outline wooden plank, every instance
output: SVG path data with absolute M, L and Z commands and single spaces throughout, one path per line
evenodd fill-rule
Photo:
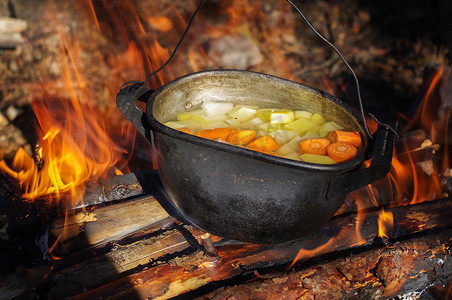
M 51 299 L 59 299 L 71 294 L 78 293 L 83 289 L 90 289 L 122 277 L 127 274 L 138 272 L 144 268 L 157 264 L 157 259 L 163 257 L 172 255 L 196 246 L 189 242 L 182 232 L 177 227 L 164 231 L 157 235 L 141 239 L 133 243 L 126 245 L 117 244 L 112 247 L 111 251 L 74 265 L 72 265 L 57 272 L 49 278 L 50 286 L 50 290 L 45 295 Z M 190 231 L 194 238 L 199 238 L 205 233 L 190 227 Z M 200 244 L 196 248 L 201 249 Z M 59 269 L 59 265 L 54 266 Z
M 103 207 L 99 207 L 92 211 L 88 210 L 69 215 L 65 218 L 58 218 L 51 223 L 49 234 L 53 240 L 59 240 L 55 247 L 54 254 L 58 256 L 67 254 L 79 249 L 100 244 L 104 244 L 143 229 L 151 225 L 167 219 L 172 219 L 153 196 L 148 196 L 143 198 L 109 205 Z

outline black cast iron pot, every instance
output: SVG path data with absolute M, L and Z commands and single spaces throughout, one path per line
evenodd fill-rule
M 394 134 L 382 128 L 378 129 L 373 139 L 369 139 L 364 133 L 362 120 L 338 99 L 322 91 L 294 82 L 264 74 L 237 70 L 212 70 L 188 75 L 167 83 L 155 91 L 149 90 L 139 85 L 128 86 L 117 94 L 117 106 L 127 119 L 151 142 L 157 153 L 158 168 L 162 182 L 174 205 L 184 218 L 204 230 L 220 236 L 255 243 L 276 243 L 295 239 L 319 227 L 330 219 L 342 204 L 346 194 L 387 175 L 391 163 L 394 139 Z M 352 160 L 334 165 L 321 165 L 292 160 L 256 152 L 251 150 L 201 138 L 172 129 L 164 125 L 166 121 L 173 120 L 180 111 L 197 109 L 205 101 L 222 101 L 272 108 L 303 109 L 322 113 L 330 119 L 341 124 L 348 130 L 360 132 L 364 142 L 360 153 Z M 137 108 L 135 99 L 146 102 L 146 113 Z M 371 157 L 373 161 L 368 168 L 361 167 L 364 160 Z

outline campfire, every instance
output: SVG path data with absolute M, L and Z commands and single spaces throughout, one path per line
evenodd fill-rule
M 340 4 L 312 3 L 298 4 L 316 28 L 336 45 L 350 61 L 362 81 L 365 110 L 388 124 L 398 122 L 396 141 L 389 174 L 382 179 L 348 194 L 344 203 L 332 218 L 319 229 L 293 240 L 275 244 L 256 244 L 214 235 L 189 224 L 170 203 L 158 175 L 155 150 L 118 111 L 114 100 L 122 84 L 127 81 L 143 79 L 167 63 L 199 2 L 127 1 L 112 2 L 85 0 L 74 3 L 45 1 L 27 8 L 23 0 L 0 8 L 6 30 L 0 32 L 0 47 L 8 68 L 1 87 L 0 135 L 0 240 L 2 259 L 0 299 L 13 299 L 23 297 L 87 299 L 131 299 L 316 298 L 377 298 L 448 299 L 452 294 L 452 170 L 450 164 L 451 67 L 447 63 L 448 48 L 435 48 L 427 37 L 425 44 L 400 37 L 394 52 L 410 42 L 416 47 L 401 63 L 376 39 L 367 39 L 383 7 L 362 6 L 352 1 Z M 358 111 L 353 78 L 338 56 L 308 29 L 286 0 L 270 1 L 207 1 L 201 9 L 173 60 L 151 78 L 148 86 L 153 90 L 183 75 L 210 69 L 239 69 L 266 73 L 309 85 L 337 96 Z M 371 117 L 365 120 L 373 133 L 378 123 Z M 381 87 L 389 75 L 394 88 Z M 362 168 L 368 167 L 373 161 L 367 160 Z

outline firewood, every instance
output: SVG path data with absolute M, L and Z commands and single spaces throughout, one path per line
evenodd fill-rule
M 33 200 L 21 198 L 22 193 L 16 180 L 5 175 L 0 176 L 1 184 L 5 186 L 4 190 L 0 192 L 0 208 L 3 214 L 7 215 L 10 223 L 9 231 L 14 235 L 18 235 L 26 231 L 36 229 L 32 224 L 40 223 L 48 218 L 62 216 L 58 222 L 65 219 L 66 212 L 72 215 L 76 212 L 71 212 L 97 205 L 100 205 L 117 201 L 127 198 L 131 198 L 159 192 L 159 182 L 157 182 L 153 173 L 149 172 L 144 172 L 137 174 L 131 173 L 106 179 L 96 183 L 92 183 L 85 188 L 80 188 L 84 195 L 82 203 L 72 203 L 71 199 L 64 195 L 59 199 L 53 199 L 51 195 L 39 197 Z M 81 216 L 73 216 L 77 219 Z M 6 193 L 4 197 L 2 193 Z
M 27 27 L 27 22 L 24 20 L 16 19 L 12 18 L 0 17 L 0 48 L 13 48 L 17 46 L 24 43 L 24 40 L 20 32 L 24 31 Z
M 198 299 L 230 299 L 238 296 L 242 299 L 340 299 L 348 298 L 359 299 L 399 298 L 404 299 L 403 295 L 411 292 L 411 296 L 419 296 L 422 290 L 431 285 L 442 286 L 452 275 L 452 256 L 450 252 L 452 231 L 445 232 L 399 242 L 393 245 L 389 245 L 341 258 L 304 267 L 294 272 L 278 272 L 263 274 L 248 283 L 239 284 L 220 288 L 199 297 L 190 297 Z M 417 294 L 412 294 L 416 290 Z
M 206 233 L 200 237 L 202 246 L 204 247 L 204 251 L 209 255 L 214 256 L 218 256 L 218 254 L 214 246 L 212 240 L 211 235 L 210 233 Z
M 384 206 L 389 205 L 394 198 L 395 197 L 393 188 L 392 183 L 387 175 L 386 177 L 377 181 L 372 183 L 372 185 L 367 186 L 358 190 L 354 191 L 347 195 L 343 205 L 338 210 L 335 215 L 337 217 L 343 214 L 355 213 L 360 210 L 365 210 L 374 209 L 379 206 Z M 379 193 L 375 193 L 376 190 Z
M 374 211 L 361 216 L 365 221 L 360 229 L 361 238 L 357 238 L 354 232 L 356 225 L 356 216 L 345 216 L 331 220 L 319 231 L 297 241 L 274 245 L 241 244 L 216 246 L 219 258 L 196 252 L 148 268 L 130 275 L 126 275 L 115 281 L 107 282 L 97 288 L 85 293 L 72 297 L 72 299 L 90 299 L 102 297 L 104 299 L 125 299 L 139 294 L 142 299 L 155 297 L 170 298 L 201 289 L 212 283 L 245 276 L 256 271 L 285 266 L 292 262 L 301 249 L 313 249 L 317 247 L 316 251 L 304 251 L 300 259 L 305 262 L 312 258 L 339 253 L 348 250 L 367 249 L 373 245 L 381 245 L 381 239 L 377 237 L 378 227 L 377 223 L 378 211 Z M 406 238 L 416 233 L 423 232 L 427 230 L 452 227 L 452 199 L 428 202 L 416 205 L 392 208 L 386 209 L 394 215 L 395 229 L 388 233 L 389 241 L 398 238 Z M 330 247 L 318 247 L 326 243 Z M 79 273 L 79 278 L 85 277 Z M 340 231 L 341 235 L 336 236 Z
M 19 296 L 23 294 L 26 288 L 22 281 L 16 279 L 14 275 L 10 275 L 5 277 L 4 277 L 0 283 L 0 299 L 12 299 Z
M 440 148 L 440 144 L 432 144 L 431 142 L 427 142 L 425 143 L 419 147 L 411 150 L 406 151 L 396 156 L 403 163 L 408 164 L 410 160 L 416 162 L 420 162 L 431 161 L 434 157 L 437 152 Z
M 164 230 L 160 229 L 166 226 L 164 222 L 160 222 L 159 227 L 153 227 L 152 231 L 157 234 L 142 238 L 128 245 L 114 244 L 109 252 L 94 257 L 88 260 L 72 265 L 72 262 L 66 263 L 65 258 L 60 261 L 55 262 L 54 267 L 58 270 L 55 274 L 50 276 L 49 282 L 51 287 L 47 295 L 50 299 L 59 299 L 71 293 L 79 293 L 83 289 L 91 289 L 95 287 L 120 278 L 124 275 L 157 265 L 164 257 L 170 257 L 176 253 L 189 249 L 192 251 L 203 248 L 200 244 L 194 244 L 187 239 L 183 231 L 187 230 L 193 235 L 193 239 L 201 238 L 204 232 L 190 227 L 181 227 L 177 226 Z M 60 288 L 64 285 L 63 289 Z
M 63 255 L 85 247 L 109 242 L 132 233 L 140 230 L 153 224 L 171 218 L 154 197 L 150 196 L 132 201 L 126 201 L 112 205 L 101 207 L 91 211 L 89 210 L 78 212 L 63 218 L 59 218 L 51 222 L 49 233 L 53 240 L 59 240 L 55 246 L 55 255 Z
M 143 194 L 143 187 L 140 182 L 135 173 L 130 173 L 118 176 L 115 176 L 91 185 L 87 186 L 84 193 L 83 202 L 74 204 L 69 203 L 71 206 L 67 209 L 79 209 L 90 206 L 109 202 L 132 197 Z M 138 177 L 143 178 L 142 182 L 146 180 L 153 181 L 155 179 L 151 173 L 143 172 L 138 175 Z

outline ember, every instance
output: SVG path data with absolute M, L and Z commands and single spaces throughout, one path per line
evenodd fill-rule
M 178 297 L 211 299 L 236 298 L 323 298 L 420 296 L 447 299 L 452 293 L 452 200 L 452 170 L 450 165 L 451 69 L 448 65 L 451 44 L 442 28 L 451 24 L 449 18 L 436 17 L 446 4 L 412 4 L 396 19 L 380 17 L 393 15 L 373 1 L 364 4 L 351 0 L 340 3 L 308 2 L 300 7 L 317 29 L 336 45 L 355 68 L 363 86 L 365 109 L 384 121 L 399 121 L 399 140 L 396 145 L 390 174 L 385 178 L 350 194 L 335 216 L 319 230 L 297 240 L 275 245 L 250 244 L 211 235 L 190 225 L 171 206 L 154 167 L 152 149 L 119 113 L 113 102 L 121 83 L 130 80 L 141 80 L 164 64 L 170 56 L 197 5 L 198 1 L 95 1 L 63 2 L 19 0 L 0 5 L 0 24 L 9 24 L 7 30 L 0 30 L 1 61 L 0 110 L 0 266 L 0 298 L 24 297 L 89 299 L 98 298 L 166 298 Z M 200 70 L 216 68 L 238 68 L 266 73 L 305 83 L 338 96 L 357 108 L 354 84 L 346 67 L 301 21 L 285 0 L 266 1 L 235 0 L 231 1 L 206 1 L 173 61 L 150 79 L 149 87 L 154 89 L 180 76 Z M 394 23 L 408 31 L 392 37 Z M 368 118 L 369 128 L 376 128 L 376 122 Z M 410 33 L 411 24 L 424 24 Z M 420 13 L 428 23 L 417 19 Z

